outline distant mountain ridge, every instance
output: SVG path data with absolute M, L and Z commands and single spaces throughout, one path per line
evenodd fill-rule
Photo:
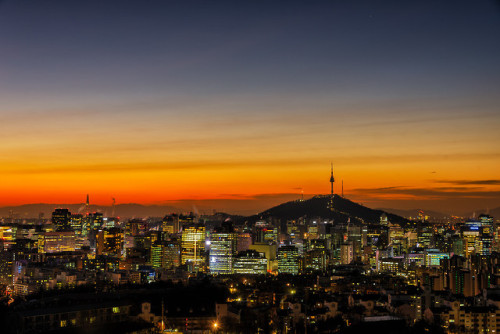
M 500 217 L 500 207 L 492 209 L 478 209 L 473 212 L 469 212 L 461 214 L 456 214 L 457 216 L 468 217 L 478 216 L 481 214 L 487 214 L 494 217 L 494 218 L 499 219 Z M 405 210 L 401 209 L 385 208 L 380 208 L 377 210 L 382 210 L 388 212 L 407 218 L 412 217 L 417 217 L 420 209 L 413 209 Z M 445 213 L 436 211 L 428 210 L 423 209 L 424 215 L 434 218 L 441 219 L 450 217 L 452 215 Z
M 378 210 L 380 210 L 394 214 L 403 217 L 408 218 L 412 217 L 413 218 L 418 217 L 418 216 L 420 209 L 411 209 L 407 210 L 403 209 L 383 208 L 378 208 Z M 450 217 L 450 215 L 448 214 L 436 211 L 428 210 L 421 210 L 423 211 L 425 216 L 428 216 L 432 218 L 436 218 L 440 219 L 448 217 Z
M 316 196 L 307 200 L 286 202 L 266 210 L 257 215 L 246 217 L 250 220 L 257 220 L 272 216 L 285 219 L 296 219 L 303 216 L 328 218 L 340 222 L 346 221 L 348 217 L 354 218 L 358 217 L 367 222 L 378 221 L 382 213 L 385 211 L 390 221 L 403 223 L 407 221 L 406 217 L 415 217 L 418 213 L 418 209 L 408 210 L 393 209 L 389 208 L 372 209 L 356 203 L 335 194 L 334 201 L 334 207 L 337 211 L 331 212 L 328 207 L 329 196 Z M 76 204 L 55 204 L 38 203 L 15 206 L 0 207 L 0 217 L 8 217 L 11 212 L 18 218 L 37 218 L 41 212 L 46 218 L 50 218 L 55 208 L 67 208 L 73 213 L 83 212 L 86 206 L 82 203 Z M 116 204 L 115 209 L 115 216 L 123 218 L 161 217 L 171 213 L 187 213 L 186 208 L 164 205 L 145 205 L 133 203 L 127 204 Z M 108 216 L 112 215 L 113 210 L 112 206 L 90 205 L 88 209 L 92 212 L 101 212 Z M 500 207 L 488 210 L 475 210 L 476 217 L 482 213 L 488 213 L 496 219 L 500 219 Z M 424 209 L 424 214 L 434 218 L 450 217 L 448 214 Z M 469 212 L 465 217 L 472 217 L 473 212 Z
M 380 222 L 380 216 L 385 212 L 390 222 L 396 223 L 404 225 L 410 222 L 407 219 L 397 215 L 380 210 L 374 210 L 334 194 L 333 203 L 333 211 L 328 208 L 330 196 L 316 196 L 310 199 L 288 202 L 279 205 L 269 209 L 251 218 L 256 219 L 263 219 L 271 217 L 290 220 L 306 216 L 310 218 L 319 217 L 327 219 L 332 219 L 337 223 L 346 223 L 348 219 L 352 222 L 376 223 Z
M 78 204 L 52 204 L 39 203 L 35 204 L 27 204 L 16 206 L 0 207 L 0 217 L 8 217 L 12 212 L 16 218 L 37 218 L 41 212 L 46 218 L 50 218 L 53 211 L 57 208 L 67 208 L 72 213 L 80 213 L 84 212 L 86 206 L 82 203 Z M 114 209 L 114 216 L 127 218 L 142 217 L 162 217 L 169 213 L 176 212 L 186 212 L 175 207 L 162 205 L 144 205 L 132 203 L 128 204 L 117 204 Z M 106 216 L 112 216 L 113 210 L 112 206 L 89 205 L 88 210 L 91 212 L 101 212 Z

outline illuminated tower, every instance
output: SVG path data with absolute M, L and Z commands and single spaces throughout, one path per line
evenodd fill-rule
M 329 208 L 332 212 L 334 209 L 333 204 L 334 194 L 333 189 L 333 185 L 335 181 L 333 171 L 333 162 L 331 165 L 331 174 L 330 178 L 331 190 L 330 199 L 328 205 Z
M 335 181 L 334 179 L 333 168 L 333 164 L 331 164 L 331 175 L 330 179 L 331 187 L 331 196 L 332 198 L 334 194 L 333 189 L 333 185 Z

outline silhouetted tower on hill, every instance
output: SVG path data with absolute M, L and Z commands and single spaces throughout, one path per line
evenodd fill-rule
M 334 179 L 333 168 L 333 164 L 331 164 L 331 174 L 330 178 L 331 188 L 331 196 L 333 197 L 334 194 L 333 189 L 333 185 L 335 181 Z
M 330 178 L 331 190 L 330 199 L 328 205 L 328 206 L 331 211 L 335 210 L 333 208 L 333 202 L 334 196 L 333 185 L 335 181 L 333 171 L 333 162 L 331 165 L 331 174 Z

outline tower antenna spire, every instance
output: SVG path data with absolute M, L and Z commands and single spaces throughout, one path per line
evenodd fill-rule
M 330 179 L 331 187 L 331 194 L 332 198 L 334 194 L 333 191 L 333 183 L 335 182 L 333 170 L 333 163 L 331 163 L 331 175 Z
M 335 181 L 334 177 L 333 168 L 333 163 L 331 163 L 331 173 L 330 180 L 331 188 L 330 199 L 328 205 L 329 208 L 332 212 L 334 209 L 333 201 L 334 197 L 333 185 Z

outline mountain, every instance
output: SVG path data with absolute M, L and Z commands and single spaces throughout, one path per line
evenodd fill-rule
M 269 209 L 253 217 L 249 220 L 265 219 L 271 217 L 288 220 L 295 219 L 302 217 L 320 217 L 328 219 L 332 219 L 337 223 L 344 223 L 350 218 L 351 222 L 380 223 L 380 216 L 385 212 L 390 222 L 396 223 L 404 225 L 410 222 L 408 220 L 400 216 L 380 210 L 371 209 L 351 201 L 338 195 L 334 195 L 333 202 L 334 211 L 331 211 L 328 207 L 330 196 L 316 196 L 310 199 L 287 202 Z
M 418 216 L 420 209 L 413 209 L 405 210 L 401 209 L 385 208 L 378 208 L 378 210 L 380 210 L 394 214 L 403 217 L 408 218 L 412 217 L 414 218 Z M 427 210 L 423 209 L 424 215 L 428 216 L 432 218 L 442 219 L 448 217 L 450 217 L 450 215 L 445 213 L 435 211 Z
M 495 218 L 495 220 L 500 220 L 500 207 L 496 207 L 498 208 L 490 209 L 478 209 L 473 212 L 469 212 L 464 215 L 464 216 L 469 217 L 473 217 L 473 216 L 477 217 L 481 214 L 487 214 Z
M 384 210 L 374 210 L 353 202 L 345 198 L 335 195 L 333 201 L 334 212 L 328 208 L 330 196 L 316 196 L 307 200 L 293 201 L 284 203 L 264 211 L 257 215 L 248 217 L 229 215 L 233 220 L 238 222 L 249 221 L 255 221 L 269 217 L 281 219 L 297 219 L 304 216 L 311 217 L 320 217 L 330 219 L 334 219 L 335 222 L 345 222 L 350 218 L 352 222 L 359 221 L 363 221 L 367 223 L 378 223 Z M 73 214 L 85 211 L 85 204 L 45 204 L 29 204 L 17 206 L 4 207 L 0 207 L 0 217 L 7 217 L 12 214 L 17 218 L 33 218 L 38 217 L 41 212 L 46 218 L 50 218 L 55 208 L 68 208 Z M 131 218 L 154 217 L 162 217 L 169 213 L 178 212 L 176 213 L 186 212 L 186 210 L 170 206 L 158 205 L 144 205 L 131 203 L 129 204 L 119 204 L 114 207 L 114 215 L 123 219 Z M 108 216 L 113 215 L 113 208 L 109 206 L 90 205 L 88 210 L 92 212 L 101 212 Z M 409 220 L 395 214 L 386 212 L 389 221 L 405 225 Z
M 50 204 L 41 203 L 37 204 L 27 204 L 18 206 L 0 207 L 0 217 L 8 217 L 11 213 L 17 218 L 33 218 L 38 217 L 40 213 L 43 213 L 46 218 L 50 218 L 55 208 L 67 208 L 72 213 L 77 213 L 82 212 L 85 208 L 85 204 Z M 162 217 L 169 213 L 176 212 L 183 212 L 185 211 L 171 206 L 153 205 L 145 205 L 130 203 L 132 204 L 119 204 L 115 206 L 114 215 L 118 217 L 128 218 L 141 217 Z M 92 212 L 101 212 L 110 217 L 113 213 L 113 208 L 109 206 L 90 205 L 88 210 Z

